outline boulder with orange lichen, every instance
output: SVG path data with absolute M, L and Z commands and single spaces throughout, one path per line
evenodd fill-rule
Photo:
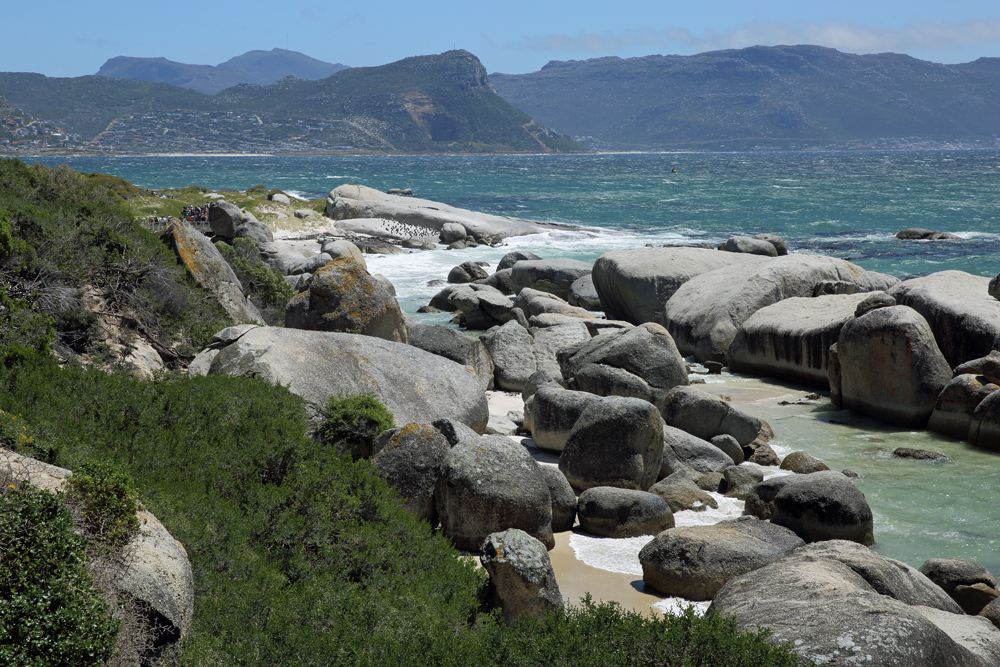
M 318 270 L 309 280 L 305 289 L 290 300 L 286 308 L 285 323 L 286 328 L 355 333 L 397 342 L 408 343 L 408 336 L 402 313 L 396 300 L 380 282 L 372 277 L 362 266 L 349 257 L 339 257 Z
M 208 237 L 184 220 L 174 220 L 162 234 L 163 240 L 171 247 L 194 280 L 204 289 L 212 293 L 230 318 L 237 324 L 248 323 L 263 324 L 263 320 L 258 310 L 243 294 L 243 288 L 237 276 Z

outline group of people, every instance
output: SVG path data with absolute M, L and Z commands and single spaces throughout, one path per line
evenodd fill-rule
M 215 201 L 201 206 L 186 206 L 182 208 L 180 218 L 190 222 L 201 222 L 208 221 L 210 209 L 215 206 Z

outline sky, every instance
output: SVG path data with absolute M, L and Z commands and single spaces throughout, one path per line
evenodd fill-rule
M 579 60 L 603 56 L 686 55 L 719 49 L 782 44 L 815 44 L 853 53 L 897 52 L 940 63 L 968 62 L 982 56 L 1000 57 L 1000 3 L 995 0 L 837 0 L 680 1 L 512 0 L 489 3 L 451 0 L 339 2 L 308 0 L 220 2 L 216 0 L 68 0 L 10 1 L 0 16 L 0 71 L 25 71 L 60 77 L 94 74 L 106 60 L 115 56 L 158 57 L 193 64 L 218 64 L 252 49 L 290 48 L 321 60 L 358 67 L 380 65 L 410 56 L 437 53 L 458 47 L 478 55 L 488 72 L 521 73 L 535 71 L 551 60 Z

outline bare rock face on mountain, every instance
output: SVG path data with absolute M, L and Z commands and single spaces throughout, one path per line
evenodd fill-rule
M 837 378 L 831 378 L 831 385 L 839 386 L 839 405 L 890 423 L 906 426 L 922 426 L 926 424 L 941 391 L 952 378 L 952 370 L 939 349 L 927 321 L 916 311 L 906 306 L 893 306 L 870 311 L 844 324 L 837 342 L 837 365 L 831 367 L 831 375 L 838 374 Z
M 396 423 L 430 423 L 438 419 L 451 418 L 481 433 L 487 425 L 489 413 L 485 395 L 473 373 L 465 366 L 405 344 L 392 342 L 370 336 L 272 327 L 256 327 L 219 349 L 211 364 L 208 374 L 249 375 L 288 387 L 291 392 L 305 399 L 307 412 L 316 416 L 332 394 L 374 393 L 394 416 Z
M 893 277 L 867 271 L 847 261 L 835 258 L 801 255 L 787 255 L 765 259 L 757 265 L 730 265 L 696 276 L 677 289 L 664 308 L 663 323 L 670 332 L 682 354 L 692 354 L 700 361 L 709 360 L 724 361 L 728 349 L 739 329 L 754 313 L 767 306 L 792 297 L 811 297 L 819 283 L 834 281 L 850 284 L 860 293 L 886 289 L 899 281 Z M 732 256 L 746 256 L 738 253 L 726 253 Z
M 243 288 L 238 278 L 218 250 L 204 234 L 185 221 L 174 220 L 162 235 L 163 240 L 175 251 L 179 259 L 197 283 L 216 297 L 219 303 L 235 324 L 246 323 L 262 324 L 263 320 L 256 308 L 243 294 Z
M 286 307 L 285 326 L 290 328 L 358 333 L 397 342 L 408 342 L 408 336 L 402 313 L 396 300 L 379 281 L 372 278 L 366 270 L 350 258 L 344 257 L 332 261 L 317 271 L 307 283 L 307 288 L 291 299 Z
M 607 317 L 637 324 L 645 322 L 661 322 L 663 306 L 683 284 L 695 276 L 732 264 L 754 265 L 764 261 L 763 257 L 737 253 L 722 253 L 712 249 L 675 247 L 671 248 L 647 248 L 624 251 L 614 251 L 603 254 L 595 262 L 592 275 L 595 288 Z

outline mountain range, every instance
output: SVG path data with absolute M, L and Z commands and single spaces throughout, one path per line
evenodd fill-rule
M 943 65 L 893 53 L 854 55 L 823 47 L 807 46 L 765 46 L 709 52 L 691 56 L 606 57 L 579 61 L 552 61 L 536 72 L 517 75 L 495 73 L 489 78 L 503 98 L 548 127 L 603 148 L 636 149 L 791 147 L 846 144 L 882 139 L 916 138 L 943 141 L 995 141 L 1000 135 L 1000 58 L 984 58 L 960 65 Z
M 295 51 L 275 48 L 269 51 L 253 50 L 214 66 L 181 63 L 163 58 L 148 58 L 117 56 L 106 61 L 95 75 L 121 79 L 135 79 L 144 81 L 168 83 L 192 89 L 202 93 L 213 94 L 237 84 L 246 83 L 265 85 L 275 82 L 289 75 L 308 80 L 316 80 L 328 77 L 348 67 L 344 65 L 328 63 Z
M 488 80 L 486 70 L 473 54 L 458 50 L 436 55 L 413 57 L 378 67 L 347 68 L 318 81 L 288 76 L 268 85 L 241 83 L 211 95 L 169 83 L 97 76 L 50 78 L 39 74 L 0 73 L 0 93 L 11 106 L 40 121 L 14 132 L 32 131 L 27 146 L 54 146 L 50 137 L 79 137 L 83 149 L 116 152 L 318 152 L 341 151 L 402 152 L 532 152 L 579 151 L 584 148 L 540 125 L 502 99 Z M 244 70 L 253 52 L 234 59 Z M 39 136 L 39 129 L 50 128 L 49 139 Z

